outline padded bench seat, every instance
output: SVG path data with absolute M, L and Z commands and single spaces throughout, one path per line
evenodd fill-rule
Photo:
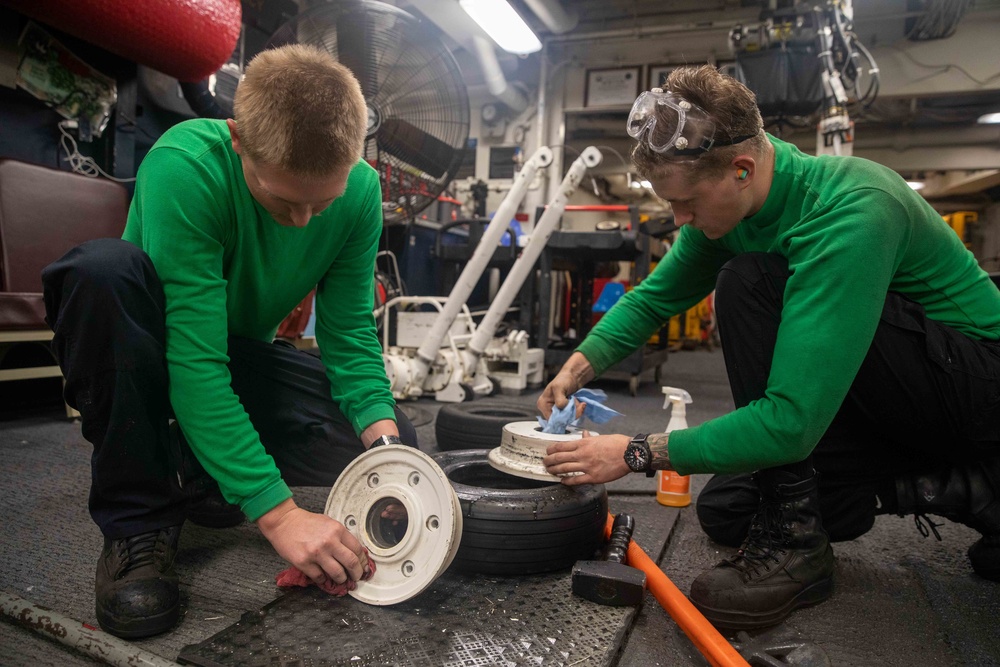
M 52 332 L 46 323 L 42 294 L 41 270 L 77 245 L 96 238 L 120 237 L 124 229 L 128 207 L 128 192 L 122 185 L 106 179 L 98 179 L 10 159 L 0 159 L 0 361 L 16 345 L 25 343 L 46 345 L 52 338 Z M 60 376 L 61 372 L 52 357 L 52 363 L 26 368 L 0 369 L 0 381 Z M 67 407 L 67 415 L 75 413 Z

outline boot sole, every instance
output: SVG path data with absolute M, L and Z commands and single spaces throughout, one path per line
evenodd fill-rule
M 717 609 L 700 604 L 692 600 L 695 607 L 717 628 L 736 630 L 747 630 L 770 626 L 778 624 L 797 609 L 820 603 L 828 599 L 833 593 L 833 580 L 832 576 L 816 582 L 802 591 L 782 607 L 764 612 L 752 613 L 736 612 L 731 610 Z
M 157 615 L 133 620 L 119 620 L 114 618 L 112 614 L 106 611 L 98 604 L 96 610 L 98 623 L 103 630 L 115 636 L 125 639 L 135 639 L 147 637 L 163 633 L 173 628 L 179 620 L 179 604 Z

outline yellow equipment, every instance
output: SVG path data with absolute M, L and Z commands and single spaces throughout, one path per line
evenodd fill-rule
M 978 213 L 973 211 L 960 211 L 942 216 L 946 222 L 957 234 L 967 248 L 971 248 L 969 223 L 974 223 L 978 222 Z
M 668 336 L 669 345 L 672 350 L 685 349 L 694 349 L 703 345 L 710 349 L 714 348 L 714 324 L 712 294 L 684 313 L 676 315 L 669 321 Z

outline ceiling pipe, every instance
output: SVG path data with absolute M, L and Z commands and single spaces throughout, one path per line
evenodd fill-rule
M 478 60 L 489 92 L 506 106 L 517 114 L 527 108 L 528 101 L 525 95 L 508 83 L 497 58 L 492 42 L 488 39 L 479 35 L 475 35 L 471 37 L 473 49 Z
M 702 14 L 688 14 L 678 17 L 678 23 L 672 24 L 637 26 L 626 28 L 601 30 L 549 36 L 548 41 L 553 44 L 557 44 L 601 40 L 632 40 L 681 32 L 689 35 L 720 32 L 727 32 L 736 25 L 756 20 L 759 15 L 759 9 L 752 13 L 746 10 L 733 10 L 723 19 L 697 20 Z
M 465 11 L 455 11 L 455 0 L 410 0 L 412 4 L 425 16 L 450 38 L 475 55 L 490 94 L 516 113 L 524 110 L 528 105 L 526 96 L 518 89 L 510 86 L 501 67 L 492 41 Z
M 546 145 L 547 133 L 547 125 L 548 121 L 546 117 L 548 110 L 548 102 L 547 89 L 549 72 L 548 71 L 548 44 L 547 40 L 543 40 L 543 48 L 540 55 L 539 76 L 536 105 L 537 106 L 538 130 L 536 134 L 536 149 Z
M 578 13 L 574 10 L 567 12 L 559 0 L 524 0 L 524 2 L 546 27 L 550 31 L 555 34 L 563 34 L 575 28 L 579 20 Z

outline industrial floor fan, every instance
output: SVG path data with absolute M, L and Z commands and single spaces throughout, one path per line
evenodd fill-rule
M 336 0 L 313 7 L 295 16 L 271 36 L 268 47 L 298 42 L 324 48 L 357 76 L 368 106 L 368 128 L 364 158 L 379 172 L 382 190 L 384 224 L 407 222 L 436 200 L 453 178 L 462 162 L 469 132 L 469 105 L 467 91 L 457 61 L 431 25 L 394 6 L 373 0 Z

